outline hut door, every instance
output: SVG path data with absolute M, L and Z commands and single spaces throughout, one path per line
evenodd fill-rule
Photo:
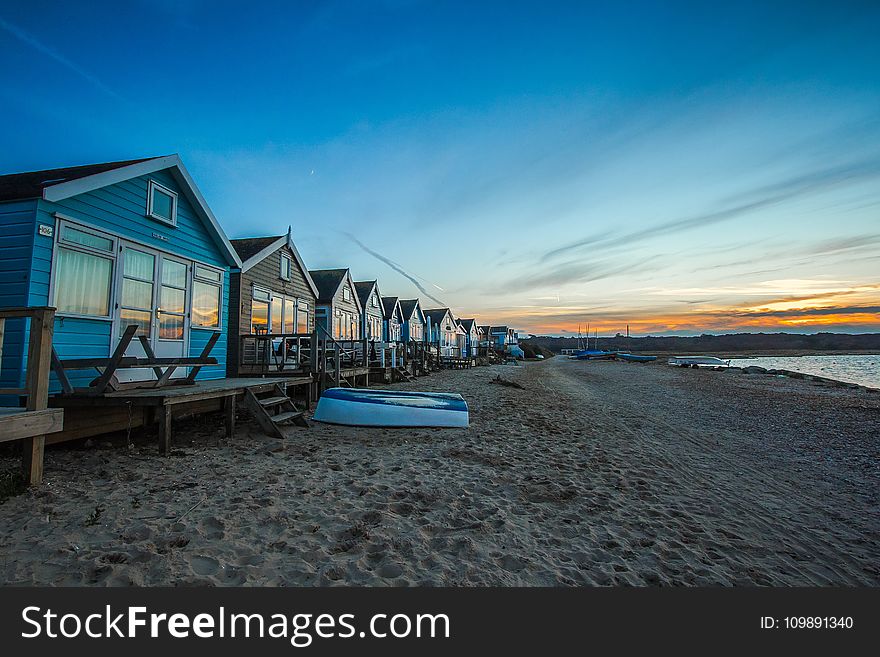
M 188 296 L 189 266 L 186 262 L 143 247 L 123 245 L 121 249 L 121 263 L 118 285 L 118 299 L 114 332 L 114 345 L 128 325 L 137 324 L 139 329 L 135 339 L 128 347 L 125 355 L 141 357 L 146 355 L 138 336 L 146 335 L 156 356 L 162 358 L 183 357 L 186 353 L 188 326 L 186 315 Z M 156 379 L 154 370 L 147 368 L 117 370 L 117 379 L 123 382 Z M 178 368 L 172 376 L 177 377 L 186 376 L 187 368 Z

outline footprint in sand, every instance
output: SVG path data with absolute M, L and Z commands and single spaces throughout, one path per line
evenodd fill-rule
M 219 562 L 215 559 L 211 557 L 198 555 L 193 557 L 190 563 L 193 572 L 201 576 L 210 576 L 216 574 L 219 569 Z
M 225 523 L 214 516 L 209 516 L 200 522 L 201 533 L 208 539 L 218 539 L 222 538 L 225 532 Z

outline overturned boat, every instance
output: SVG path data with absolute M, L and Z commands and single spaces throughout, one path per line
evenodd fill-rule
M 616 359 L 623 360 L 633 362 L 638 362 L 642 363 L 655 361 L 657 358 L 657 356 L 646 355 L 632 354 L 628 353 L 616 352 Z
M 730 360 L 723 360 L 717 357 L 705 356 L 676 356 L 669 359 L 668 364 L 681 367 L 706 368 L 719 369 L 730 367 Z
M 461 395 L 452 393 L 411 392 L 405 391 L 339 388 L 331 388 L 323 392 L 312 419 L 321 422 L 353 426 L 399 427 L 469 427 L 469 414 L 467 404 Z
M 613 359 L 617 353 L 604 350 L 592 349 L 594 350 L 580 350 L 574 354 L 575 359 L 580 360 L 600 360 Z

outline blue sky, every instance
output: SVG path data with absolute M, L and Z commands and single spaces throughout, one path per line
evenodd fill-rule
M 241 3 L 152 1 L 119 3 L 1 2 L 0 9 L 0 171 L 10 172 L 179 152 L 231 238 L 285 232 L 289 223 L 309 267 L 351 266 L 356 279 L 379 278 L 383 293 L 407 297 L 419 292 L 402 270 L 458 313 L 537 332 L 559 333 L 588 322 L 610 332 L 630 324 L 639 333 L 748 330 L 880 330 L 880 6 L 876 3 L 587 3 L 317 2 Z

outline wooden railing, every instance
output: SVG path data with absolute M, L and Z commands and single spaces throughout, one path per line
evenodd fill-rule
M 55 307 L 19 307 L 0 309 L 0 358 L 1 360 L 6 333 L 6 324 L 8 319 L 22 319 L 30 321 L 24 388 L 0 388 L 0 395 L 18 395 L 25 398 L 25 411 L 48 411 L 49 376 L 52 354 L 52 342 L 54 327 Z M 45 434 L 29 435 L 24 436 L 23 467 L 26 481 L 30 484 L 39 484 L 42 479 Z
M 5 339 L 7 319 L 30 319 L 30 327 L 27 354 L 27 363 L 25 387 L 0 389 L 0 395 L 19 395 L 27 398 L 26 406 L 27 410 L 41 410 L 48 407 L 49 374 L 51 363 L 52 341 L 54 326 L 55 307 L 27 307 L 25 308 L 14 308 L 0 309 L 0 359 L 2 359 L 3 346 Z

